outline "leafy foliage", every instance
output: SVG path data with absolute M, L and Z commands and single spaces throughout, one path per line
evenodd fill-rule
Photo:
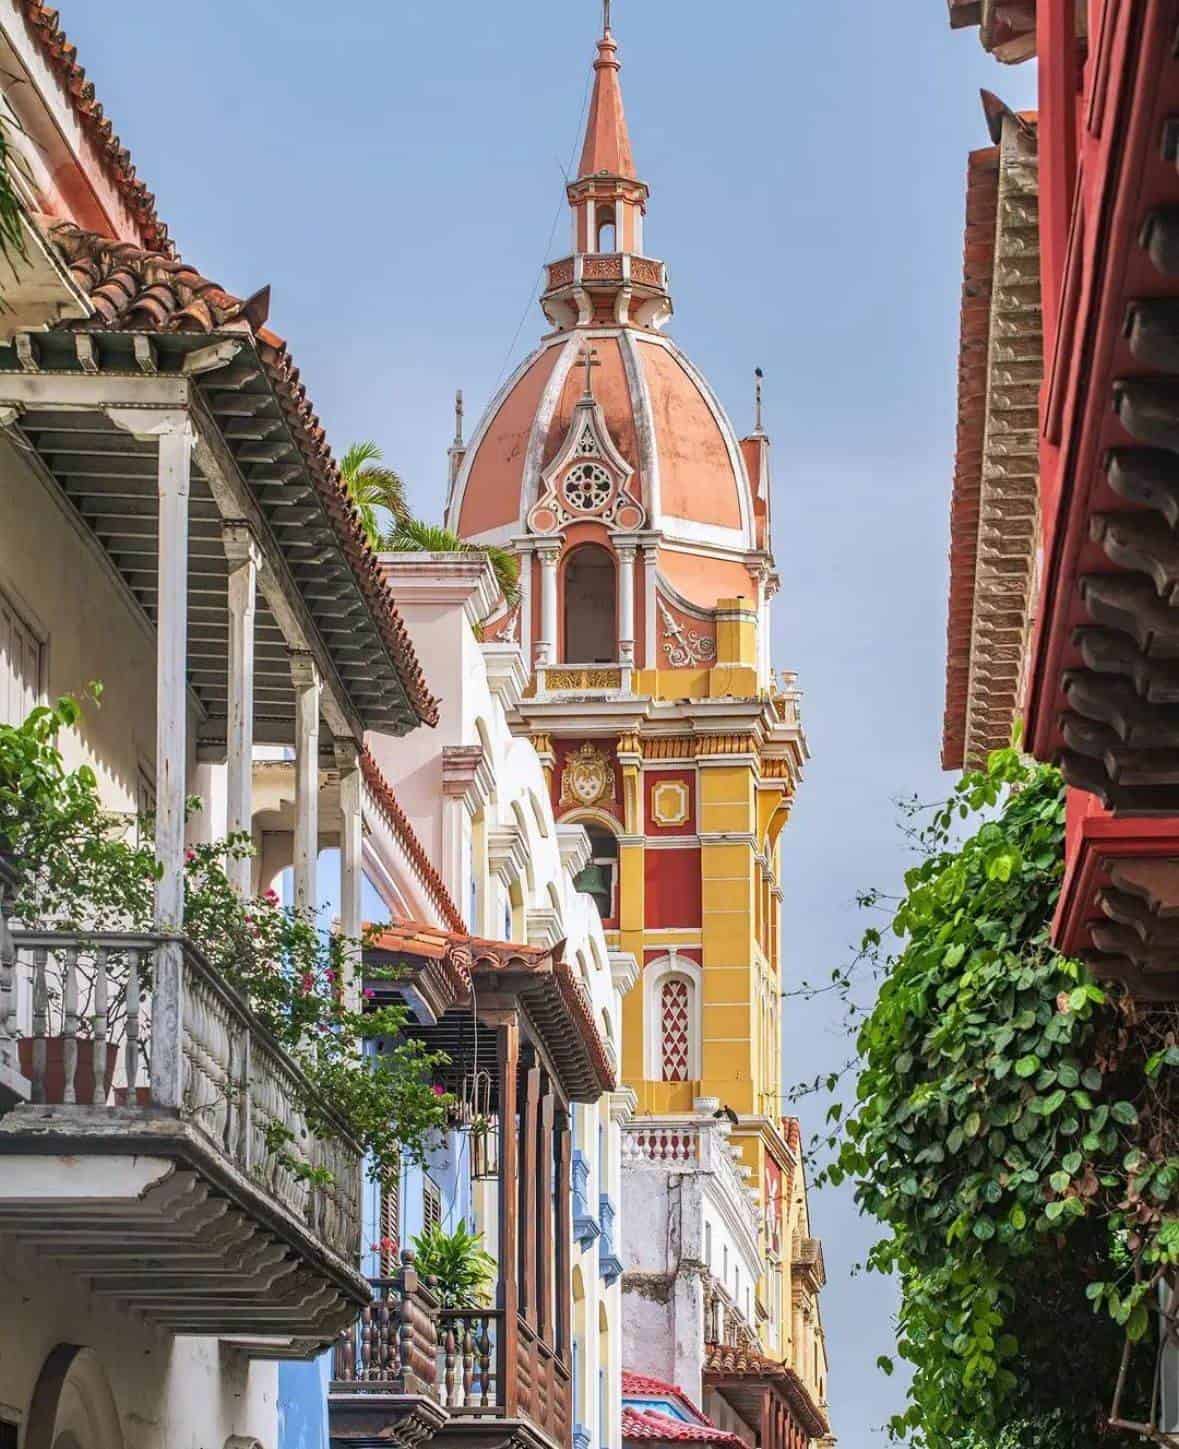
M 445 1120 L 450 1098 L 438 1095 L 433 1081 L 445 1059 L 401 1034 L 407 1011 L 396 1005 L 365 1009 L 345 999 L 343 984 L 364 943 L 320 932 L 313 919 L 283 907 L 274 892 L 243 901 L 227 877 L 226 862 L 251 853 L 251 839 L 246 834 L 186 851 L 184 933 L 222 980 L 235 989 L 301 1069 L 307 1083 L 299 1099 L 314 1129 L 329 1130 L 325 1102 L 366 1149 L 374 1178 L 398 1167 L 403 1151 L 419 1157 Z M 21 726 L 0 726 L 0 854 L 19 870 L 13 913 L 24 923 L 85 931 L 152 930 L 153 888 L 160 872 L 150 837 L 151 823 L 105 812 L 92 769 L 66 770 L 58 743 L 61 730 L 78 725 L 82 714 L 75 700 L 63 698 L 54 706 L 35 709 Z M 269 1145 L 279 1154 L 287 1145 L 276 1138 Z
M 495 1260 L 483 1247 L 483 1233 L 471 1233 L 462 1222 L 450 1233 L 437 1224 L 430 1226 L 412 1239 L 417 1271 L 425 1278 L 433 1279 L 443 1308 L 477 1307 L 486 1305 L 497 1268 Z
M 7 271 L 15 276 L 19 263 L 27 262 L 28 257 L 23 225 L 23 214 L 14 179 L 14 173 L 27 176 L 27 165 L 12 144 L 12 133 L 23 129 L 7 98 L 0 99 L 0 258 L 5 264 Z M 0 269 L 0 310 L 3 306 L 4 272 Z
M 340 476 L 360 516 L 362 526 L 371 548 L 380 549 L 385 534 L 377 510 L 390 514 L 394 528 L 409 518 L 404 482 L 396 470 L 384 463 L 382 449 L 372 440 L 351 443 L 340 463 Z
M 1179 1179 L 1172 1070 L 1179 1058 L 1171 1015 L 1109 994 L 1050 945 L 1050 929 L 1063 871 L 1064 798 L 1060 774 L 1008 750 L 994 753 L 985 772 L 967 774 L 918 839 L 924 858 L 908 872 L 891 928 L 902 946 L 891 954 L 880 931 L 868 931 L 861 951 L 880 976 L 879 996 L 858 1032 L 859 1075 L 854 1109 L 827 1139 L 835 1154 L 824 1175 L 829 1182 L 854 1181 L 857 1202 L 888 1230 L 869 1256 L 870 1266 L 900 1279 L 899 1353 L 914 1366 L 907 1410 L 891 1424 L 893 1435 L 931 1446 L 1086 1444 L 1103 1432 L 1123 1343 L 1149 1334 L 1152 1283 L 1175 1260 L 1176 1189 Z M 1152 1355 L 1135 1357 L 1130 1389 L 1148 1396 Z M 953 838 L 958 822 L 980 812 L 987 817 L 961 845 Z
M 502 594 L 510 607 L 519 602 L 519 564 L 514 555 L 507 550 L 493 545 L 478 545 L 467 542 L 446 528 L 412 519 L 404 520 L 389 534 L 382 539 L 381 547 L 389 552 L 480 553 L 486 555 L 492 567 Z

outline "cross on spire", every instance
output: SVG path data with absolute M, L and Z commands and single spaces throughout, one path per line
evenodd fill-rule
M 593 398 L 592 375 L 592 369 L 600 365 L 596 350 L 587 344 L 582 349 L 581 362 L 585 369 L 585 397 Z
M 602 0 L 603 8 L 603 35 L 608 35 L 611 31 L 611 10 L 612 0 Z
M 764 372 L 760 366 L 755 368 L 755 432 L 761 433 L 763 429 L 762 410 L 763 399 L 762 394 Z

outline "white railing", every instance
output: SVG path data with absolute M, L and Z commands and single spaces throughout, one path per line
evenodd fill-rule
M 725 1118 L 718 1119 L 709 1114 L 686 1118 L 639 1118 L 623 1129 L 621 1147 L 623 1169 L 654 1169 L 675 1173 L 696 1172 L 712 1174 L 720 1190 L 727 1195 L 746 1221 L 747 1227 L 756 1240 L 761 1215 L 760 1202 L 751 1186 L 752 1170 L 743 1163 L 740 1150 L 731 1143 L 732 1123 Z
M 34 1104 L 54 1103 L 108 1114 L 114 1131 L 135 1108 L 174 1114 L 195 1130 L 246 1179 L 303 1224 L 338 1256 L 354 1262 L 360 1250 L 360 1149 L 326 1103 L 316 1109 L 314 1126 L 301 1102 L 314 1102 L 313 1091 L 292 1059 L 187 941 L 143 934 L 15 931 L 10 936 L 12 954 L 0 984 L 0 1058 L 16 1050 Z M 14 976 L 31 982 L 31 1031 L 26 1037 L 18 1029 Z

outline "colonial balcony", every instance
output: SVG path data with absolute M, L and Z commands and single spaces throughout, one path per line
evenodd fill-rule
M 87 1278 L 91 1291 L 175 1333 L 233 1337 L 254 1357 L 308 1357 L 333 1341 L 371 1295 L 356 1267 L 360 1249 L 361 1150 L 326 1101 L 316 1108 L 314 1124 L 300 1103 L 314 1100 L 295 1063 L 188 942 L 171 936 L 11 931 L 0 967 L 0 1054 L 23 1078 L 22 1099 L 0 1118 L 0 1230 L 23 1251 L 40 1252 Z M 20 1033 L 17 1000 L 31 995 L 31 1032 Z
M 498 1266 L 493 1298 L 487 1307 L 442 1310 L 405 1261 L 399 1280 L 374 1284 L 375 1301 L 338 1351 L 329 1404 L 332 1439 L 361 1445 L 414 1444 L 428 1436 L 445 1449 L 488 1449 L 508 1445 L 539 1449 L 567 1445 L 572 1431 L 571 1274 L 574 1227 L 570 1102 L 594 1102 L 615 1080 L 585 992 L 556 950 L 484 941 L 430 927 L 403 924 L 386 928 L 365 951 L 366 980 L 377 1001 L 400 996 L 415 1012 L 405 1032 L 450 1059 L 441 1079 L 461 1108 L 476 1088 L 481 1129 L 466 1159 L 494 1205 L 486 1242 Z
M 411 1447 L 426 1438 L 457 1443 L 566 1444 L 569 1432 L 568 1373 L 560 1355 L 545 1344 L 525 1316 L 517 1313 L 515 1334 L 506 1331 L 504 1310 L 485 1308 L 441 1309 L 428 1281 L 423 1283 L 413 1268 L 411 1253 L 404 1253 L 402 1269 L 396 1277 L 372 1280 L 373 1298 L 356 1325 L 344 1333 L 336 1347 L 329 1397 L 332 1440 L 362 1446 L 395 1443 Z

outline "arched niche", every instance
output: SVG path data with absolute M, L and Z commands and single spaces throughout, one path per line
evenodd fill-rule
M 564 561 L 564 659 L 566 663 L 588 665 L 613 663 L 617 660 L 618 650 L 616 566 L 612 553 L 600 544 L 585 543 L 571 550 Z
M 33 1392 L 25 1437 L 25 1449 L 125 1449 L 116 1403 L 103 1365 L 93 1349 L 71 1344 L 59 1344 L 46 1357 Z

